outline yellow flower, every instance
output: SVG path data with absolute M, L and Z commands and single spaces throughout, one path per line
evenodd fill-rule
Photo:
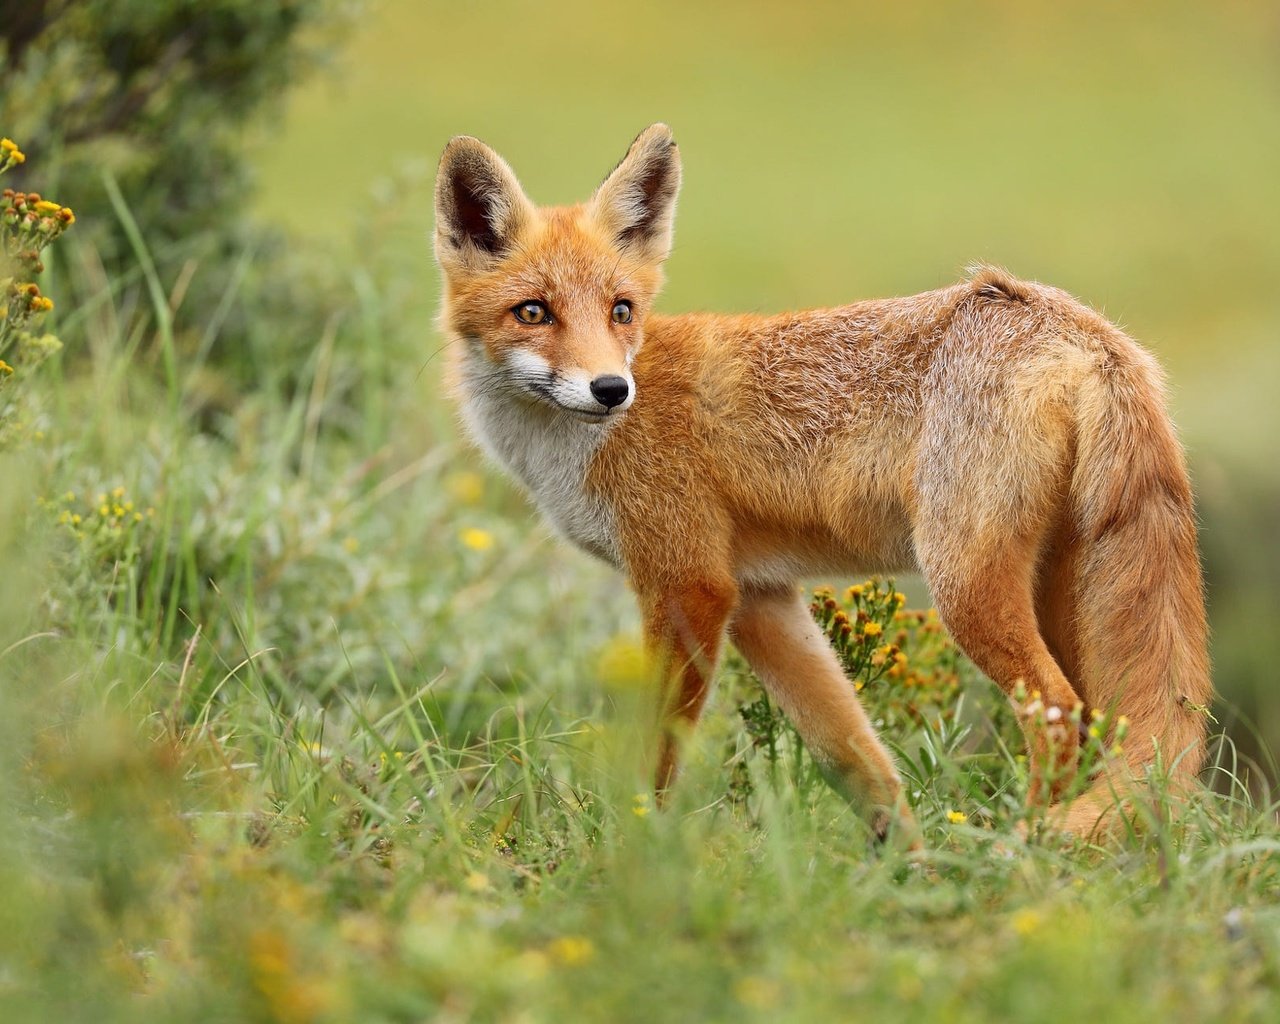
M 872 639 L 881 635 L 883 630 L 880 624 L 873 621 L 869 621 L 863 625 L 862 632 L 865 637 Z
M 650 800 L 648 794 L 642 793 L 635 796 L 633 802 L 632 813 L 636 816 L 640 818 L 646 817 L 650 811 Z
M 0 139 L 0 151 L 8 153 L 12 153 L 18 149 L 16 144 L 12 139 L 5 137 Z
M 484 494 L 484 479 L 481 474 L 473 471 L 464 471 L 453 474 L 447 481 L 445 486 L 452 498 L 460 504 L 469 506 L 478 504 L 482 501 Z
M 459 535 L 464 546 L 476 551 L 485 551 L 491 549 L 494 543 L 494 538 L 490 532 L 480 528 L 470 527 L 462 530 Z
M 342 542 L 343 549 L 348 553 L 353 554 L 359 550 L 359 540 L 353 536 L 347 536 Z
M 61 210 L 61 206 L 57 203 L 46 200 L 41 200 L 35 204 L 35 209 L 38 213 L 45 214 L 55 214 Z
M 863 591 L 863 587 L 860 585 L 855 585 L 848 588 L 845 592 L 845 598 L 846 602 L 851 602 L 862 595 Z
M 1042 916 L 1037 910 L 1025 908 L 1016 912 L 1011 919 L 1013 930 L 1019 935 L 1025 937 L 1038 930 L 1042 922 Z
M 609 642 L 600 652 L 595 665 L 597 677 L 606 687 L 616 690 L 628 690 L 640 688 L 651 682 L 653 673 L 648 654 L 643 644 L 636 638 L 625 635 L 619 635 Z
M 472 871 L 467 876 L 465 880 L 466 887 L 472 892 L 477 893 L 485 892 L 490 886 L 490 881 L 487 875 L 478 871 Z
M 962 824 L 967 822 L 967 815 L 963 812 L 956 810 L 949 810 L 946 816 L 949 822 L 956 824 Z
M 576 966 L 588 962 L 594 955 L 595 951 L 593 943 L 585 937 L 573 936 L 564 936 L 553 941 L 549 947 L 549 953 L 556 960 L 568 966 Z
M 14 373 L 14 369 L 7 362 L 0 358 L 0 374 L 7 376 Z
M 105 517 L 109 515 L 110 509 L 106 504 L 101 504 L 98 509 L 99 516 Z

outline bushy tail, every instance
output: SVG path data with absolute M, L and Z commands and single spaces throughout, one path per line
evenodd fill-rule
M 1126 759 L 1137 777 L 1157 759 L 1175 783 L 1189 783 L 1203 766 L 1208 705 L 1212 697 L 1202 585 L 1193 500 L 1183 455 L 1165 408 L 1161 374 L 1151 355 L 1108 324 L 1103 364 L 1079 394 L 1076 462 L 1071 482 L 1079 556 L 1074 587 L 1078 663 L 1085 697 L 1091 707 L 1117 710 L 1131 721 L 1124 745 Z

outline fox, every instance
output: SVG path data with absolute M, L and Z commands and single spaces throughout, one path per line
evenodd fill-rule
M 653 784 L 660 799 L 675 782 L 682 748 L 704 708 L 725 643 L 732 643 L 794 726 L 828 781 L 859 810 L 875 836 L 920 848 L 920 834 L 897 766 L 808 610 L 801 584 L 807 577 L 920 573 L 942 621 L 959 647 L 1017 706 L 1030 755 L 1027 802 L 1055 812 L 1058 828 L 1087 839 L 1151 767 L 1186 789 L 1202 768 L 1211 680 L 1196 515 L 1184 454 L 1167 411 L 1163 374 L 1153 356 L 1114 324 L 1064 291 L 979 265 L 962 282 L 922 294 L 777 314 L 659 313 L 654 309 L 672 244 L 682 161 L 668 125 L 648 127 L 584 204 L 539 208 L 497 152 L 470 135 L 448 141 L 436 178 L 434 250 L 443 283 L 440 317 L 454 390 L 467 433 L 524 489 L 550 526 L 576 547 L 622 571 L 635 593 L 656 672 Z M 1080 761 L 1080 709 L 1120 711 L 1130 721 L 1120 763 L 1069 790 L 1070 769 Z

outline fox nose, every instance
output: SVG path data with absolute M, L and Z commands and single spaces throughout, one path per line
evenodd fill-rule
M 625 402 L 629 394 L 630 386 L 626 379 L 618 375 L 603 375 L 591 381 L 590 386 L 591 393 L 599 403 L 609 408 L 613 408 Z

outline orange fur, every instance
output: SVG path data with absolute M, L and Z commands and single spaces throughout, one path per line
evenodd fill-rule
M 527 487 L 542 511 L 569 539 L 627 572 L 639 595 L 650 641 L 666 653 L 668 687 L 661 701 L 670 720 L 697 721 L 726 629 L 839 787 L 869 805 L 877 821 L 911 827 L 895 768 L 795 595 L 798 579 L 815 574 L 921 571 L 956 642 L 1009 694 L 1024 683 L 1061 722 L 1075 704 L 1117 708 L 1131 719 L 1127 761 L 1138 774 L 1159 755 L 1180 781 L 1193 778 L 1203 758 L 1204 706 L 1211 696 L 1194 513 L 1183 458 L 1165 411 L 1159 369 L 1143 348 L 1068 294 L 985 267 L 966 282 L 925 294 L 773 316 L 651 313 L 670 239 L 680 160 L 667 128 L 657 124 L 640 138 L 587 205 L 541 210 L 528 201 L 506 164 L 476 139 L 455 139 L 444 154 L 437 186 L 437 255 L 445 275 L 443 327 L 451 339 L 459 395 L 472 433 Z M 1050 767 L 1074 761 L 1075 731 L 1029 718 L 1034 800 L 1059 796 Z M 1062 813 L 1065 828 L 1087 834 L 1110 804 L 1114 773 Z M 631 388 L 624 406 L 593 405 L 591 381 L 620 375 Z M 675 775 L 678 731 L 665 731 L 657 771 L 659 789 Z M 548 310 L 545 324 L 522 324 L 511 310 L 532 300 Z M 610 318 L 619 301 L 629 302 L 630 323 Z

